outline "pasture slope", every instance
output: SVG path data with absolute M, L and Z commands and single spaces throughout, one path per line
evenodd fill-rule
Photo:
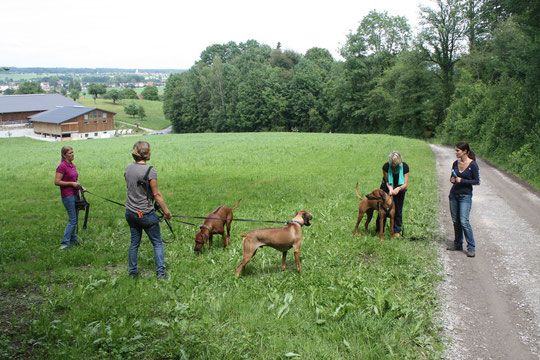
M 438 198 L 434 156 L 426 142 L 398 137 L 369 135 L 275 133 L 246 133 L 238 134 L 195 134 L 134 137 L 52 143 L 21 139 L 0 139 L 4 160 L 1 164 L 0 223 L 0 358 L 87 359 L 430 359 L 442 356 L 443 342 L 436 291 L 441 275 L 436 251 Z M 60 145 L 72 145 L 81 183 L 91 191 L 123 203 L 125 197 L 124 168 L 131 160 L 131 147 L 136 140 L 149 140 L 153 149 L 150 164 L 157 168 L 159 186 L 173 214 L 204 216 L 220 205 L 233 206 L 239 198 L 243 199 L 235 213 L 236 218 L 290 220 L 299 209 L 312 213 L 312 227 L 304 227 L 301 252 L 302 274 L 297 274 L 292 251 L 287 258 L 287 271 L 280 271 L 281 254 L 272 248 L 261 248 L 238 280 L 233 275 L 242 255 L 241 233 L 259 227 L 273 227 L 260 223 L 233 222 L 230 247 L 224 248 L 220 238 L 215 239 L 212 254 L 206 246 L 200 255 L 193 252 L 194 236 L 198 228 L 172 221 L 177 238 L 165 245 L 166 263 L 171 279 L 159 282 L 155 280 L 153 251 L 145 237 L 139 253 L 139 267 L 148 277 L 135 281 L 127 277 L 128 231 L 123 208 L 88 195 L 91 208 L 88 230 L 79 232 L 83 244 L 69 251 L 57 250 L 67 219 L 57 188 L 53 185 L 54 170 L 60 161 Z M 369 235 L 352 236 L 359 204 L 353 188 L 358 181 L 362 195 L 380 186 L 382 166 L 391 150 L 400 150 L 412 170 L 404 217 L 406 236 L 417 236 L 421 241 L 396 240 L 380 242 L 371 223 Z M 169 238 L 168 230 L 162 226 L 165 238 Z
M 127 123 L 132 125 L 139 123 L 141 127 L 156 130 L 164 129 L 171 125 L 170 121 L 166 119 L 163 113 L 163 103 L 160 101 L 155 101 L 135 99 L 125 99 L 119 100 L 114 104 L 112 100 L 102 99 L 98 99 L 94 102 L 93 98 L 87 95 L 77 100 L 81 104 L 88 107 L 96 107 L 105 110 L 111 111 L 116 113 L 115 118 L 115 122 L 116 128 L 125 128 Z M 124 110 L 124 106 L 133 103 L 138 106 L 141 105 L 145 110 L 146 116 L 142 121 L 140 118 L 127 115 Z

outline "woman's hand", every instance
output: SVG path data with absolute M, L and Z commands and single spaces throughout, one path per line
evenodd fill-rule
M 456 180 L 455 181 L 459 183 L 461 183 L 462 179 L 461 177 L 456 177 Z

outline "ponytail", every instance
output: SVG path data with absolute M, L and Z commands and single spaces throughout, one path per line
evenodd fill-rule
M 458 148 L 463 151 L 466 151 L 469 158 L 474 161 L 476 160 L 476 156 L 475 154 L 470 148 L 469 144 L 466 142 L 460 142 L 456 144 L 456 148 Z

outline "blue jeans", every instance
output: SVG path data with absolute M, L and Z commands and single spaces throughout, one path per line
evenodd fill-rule
M 475 249 L 475 242 L 471 225 L 470 224 L 469 219 L 472 203 L 472 195 L 456 195 L 450 194 L 449 199 L 451 215 L 454 227 L 455 237 L 454 243 L 456 247 L 463 247 L 463 236 L 464 234 L 467 242 L 467 249 L 474 251 Z
M 129 264 L 129 275 L 136 275 L 139 273 L 137 264 L 138 252 L 142 236 L 142 231 L 144 230 L 153 244 L 156 270 L 157 276 L 165 275 L 165 271 L 164 248 L 161 236 L 158 216 L 153 209 L 150 213 L 144 214 L 142 218 L 139 218 L 138 214 L 126 209 L 125 217 L 130 227 L 131 237 L 131 241 L 128 258 Z
M 74 244 L 78 244 L 76 233 L 77 224 L 77 220 L 78 214 L 75 205 L 75 195 L 70 195 L 72 196 L 62 197 L 62 201 L 67 211 L 69 219 L 68 223 L 65 229 L 61 245 L 69 246 L 70 242 Z

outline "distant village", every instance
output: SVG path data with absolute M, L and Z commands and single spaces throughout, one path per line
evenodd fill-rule
M 94 94 L 96 88 L 101 88 L 100 93 L 105 99 L 109 94 L 131 92 L 130 98 L 142 99 L 140 88 L 145 99 L 159 100 L 158 87 L 164 87 L 170 74 L 182 70 L 164 70 L 86 69 L 62 69 L 54 68 L 12 69 L 0 68 L 0 137 L 28 137 L 49 141 L 94 139 L 133 134 L 134 128 L 115 128 L 115 112 L 97 107 L 87 107 L 78 102 L 82 95 Z M 154 88 L 154 98 L 144 91 Z
M 140 70 L 136 69 L 131 71 L 120 69 L 112 69 L 101 72 L 90 69 L 85 73 L 83 68 L 77 72 L 68 72 L 73 69 L 65 69 L 66 73 L 52 73 L 47 71 L 55 70 L 59 69 L 38 68 L 34 74 L 27 71 L 30 69 L 10 69 L 6 71 L 0 71 L 0 95 L 12 95 L 16 93 L 20 85 L 26 82 L 37 82 L 44 93 L 54 93 L 67 94 L 74 86 L 79 91 L 86 91 L 91 83 L 103 84 L 109 89 L 143 88 L 147 86 L 153 86 L 160 87 L 164 87 L 171 72 L 180 72 L 183 70 Z

